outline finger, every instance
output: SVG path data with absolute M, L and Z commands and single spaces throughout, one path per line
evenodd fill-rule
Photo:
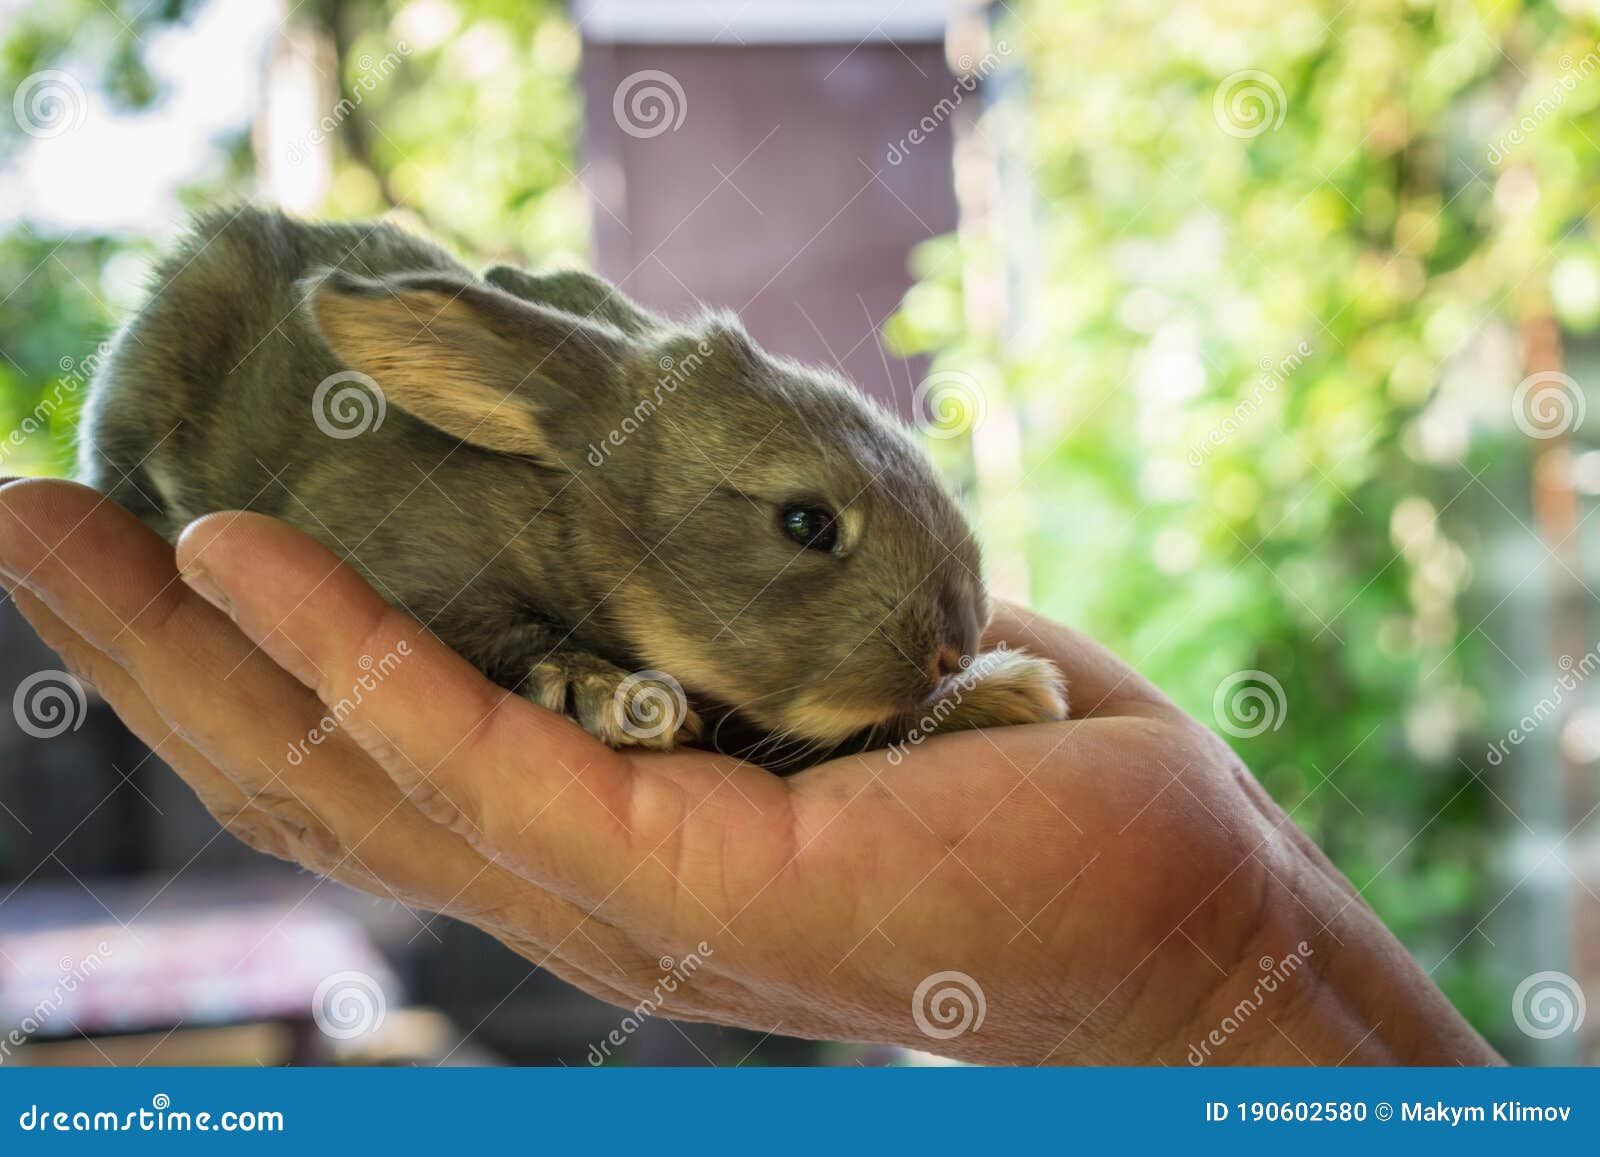
M 1071 715 L 1075 718 L 1099 716 L 1140 715 L 1175 716 L 1181 714 L 1173 703 L 1150 682 L 1106 648 L 1084 634 L 1015 604 L 997 600 L 994 616 L 985 639 L 986 645 L 1003 644 L 1048 658 L 1060 667 L 1067 681 Z
M 496 687 L 415 620 L 389 606 L 356 572 L 314 541 L 278 521 L 252 514 L 213 515 L 192 525 L 181 540 L 179 558 L 186 580 L 226 606 L 244 633 L 307 686 L 342 720 L 343 728 L 421 808 L 494 857 L 503 857 L 540 885 L 587 904 L 610 895 L 642 862 L 629 817 L 682 813 L 681 792 L 668 778 L 634 774 L 629 762 L 568 721 Z M 377 656 L 395 656 L 376 695 L 352 696 L 349 691 Z
M 248 768 L 264 752 L 282 751 L 287 737 L 306 732 L 319 712 L 295 681 L 274 670 L 225 619 L 178 581 L 170 547 L 125 511 L 81 487 L 66 483 L 22 482 L 0 489 L 0 562 L 87 647 L 106 656 L 139 683 L 154 708 L 187 743 L 222 761 Z M 257 698 L 240 702 L 251 691 Z
M 267 811 L 260 791 L 249 795 L 182 739 L 123 668 L 92 647 L 34 596 L 21 589 L 12 592 L 18 609 L 73 673 L 93 683 L 131 730 L 187 781 L 223 829 L 257 850 L 293 861 L 378 897 L 474 920 L 533 960 L 565 976 L 598 976 L 584 985 L 604 1000 L 629 978 L 617 961 L 639 961 L 645 956 L 614 929 L 586 922 L 585 913 L 553 897 L 541 897 L 525 882 L 485 863 L 454 835 L 410 811 L 410 830 L 397 837 L 392 827 L 362 856 L 343 853 L 337 842 L 326 839 L 310 808 L 285 810 L 280 804 Z M 438 888 L 425 896 L 402 896 L 381 874 L 394 861 L 428 867 L 427 880 Z M 381 809 L 399 802 L 395 787 L 380 776 L 382 790 L 392 798 L 373 801 Z M 529 906 L 545 908 L 538 920 L 527 919 Z M 312 775 L 327 775 L 329 768 L 308 768 Z
M 195 749 L 179 739 L 175 730 L 162 718 L 125 670 L 91 647 L 35 597 L 21 589 L 10 592 L 18 610 L 75 677 L 93 685 L 131 731 L 183 778 L 224 831 L 258 851 L 302 864 L 319 873 L 383 899 L 397 899 L 390 887 L 346 857 L 335 860 L 297 838 L 295 828 L 253 806 L 249 798 Z M 656 964 L 654 955 L 646 961 L 617 943 L 609 931 L 586 926 L 580 918 L 554 947 L 517 926 L 491 929 L 511 947 L 532 962 L 599 998 L 624 1007 L 636 1002 L 637 977 Z M 448 834 L 430 822 L 427 833 L 442 841 Z M 447 906 L 422 904 L 431 910 L 442 910 Z M 596 950 L 585 954 L 583 940 Z
M 265 813 L 194 748 L 183 742 L 154 708 L 125 670 L 91 647 L 38 600 L 24 590 L 11 592 L 19 611 L 74 676 L 93 684 L 122 720 L 164 762 L 178 772 L 225 831 L 258 851 L 302 864 L 324 875 L 383 899 L 400 899 L 382 880 L 364 870 L 353 857 L 330 857 L 326 851 L 307 844 L 293 826 Z M 562 940 L 549 944 L 550 936 L 533 937 L 525 927 L 506 925 L 489 929 L 529 960 L 605 1001 L 626 1005 L 637 999 L 627 995 L 647 967 L 659 967 L 618 942 L 611 930 L 588 926 L 576 917 Z M 476 895 L 454 906 L 459 910 L 483 902 L 484 890 L 475 888 Z M 430 822 L 424 830 L 436 839 L 455 839 Z M 422 903 L 419 907 L 442 911 L 447 905 Z M 411 855 L 428 855 L 425 848 L 415 848 Z M 585 939 L 595 951 L 585 953 Z M 582 916 L 569 909 L 569 918 Z
M 131 731 L 186 781 L 224 830 L 256 850 L 299 864 L 385 900 L 401 900 L 395 891 L 352 857 L 334 855 L 307 842 L 298 826 L 266 813 L 194 748 L 183 742 L 155 709 L 126 671 L 82 640 L 41 602 L 22 589 L 12 593 L 19 611 L 74 676 L 93 684 Z M 552 924 L 538 936 L 519 923 L 483 921 L 484 926 L 529 960 L 604 1000 L 630 1005 L 635 998 L 625 996 L 647 969 L 657 967 L 654 954 L 645 958 L 611 930 L 587 923 L 576 909 L 561 904 L 566 924 Z M 422 902 L 414 906 L 466 916 L 483 916 L 494 895 L 488 886 L 467 888 L 449 904 Z M 459 854 L 459 840 L 437 826 L 419 818 L 424 839 L 406 849 L 408 858 L 438 859 L 424 844 L 428 838 L 457 845 L 446 854 Z M 516 880 L 517 889 L 525 892 L 531 886 Z M 484 869 L 481 861 L 475 861 L 475 876 Z
M 71 663 L 94 670 L 92 679 L 110 701 L 113 691 L 130 709 L 128 721 L 140 737 L 170 760 L 216 815 L 225 820 L 250 807 L 259 822 L 270 820 L 278 834 L 293 833 L 297 858 L 327 875 L 337 864 L 339 842 L 328 826 L 282 789 L 266 793 L 257 777 L 230 777 L 217 768 L 219 754 L 244 755 L 225 741 L 232 736 L 242 748 L 272 731 L 271 751 L 280 748 L 274 726 L 285 713 L 300 727 L 309 709 L 296 716 L 271 699 L 273 687 L 250 687 L 247 680 L 229 686 L 216 669 L 217 643 L 231 635 L 240 655 L 248 652 L 248 644 L 219 616 L 177 582 L 169 548 L 124 511 L 83 488 L 64 483 L 29 482 L 0 490 L 0 558 L 11 572 L 24 574 L 58 604 L 53 608 L 25 588 L 14 591 L 14 598 L 48 643 L 71 656 Z M 231 696 L 253 690 L 261 697 L 249 704 L 242 726 L 228 719 Z M 281 688 L 300 698 L 304 691 L 280 673 Z M 97 584 L 97 575 L 114 562 L 115 581 Z M 214 638 L 207 638 L 195 615 L 211 617 Z M 247 769 L 260 765 L 247 757 L 237 761 Z M 155 701 L 134 680 L 144 678 Z
M 10 571 L 25 573 L 49 610 L 92 651 L 102 652 L 137 686 L 154 713 L 242 792 L 248 804 L 291 831 L 305 862 L 322 872 L 350 870 L 383 882 L 404 902 L 498 924 L 524 919 L 535 938 L 548 945 L 570 936 L 584 912 L 531 888 L 407 805 L 393 784 L 325 720 L 323 707 L 308 692 L 249 643 L 227 619 L 178 580 L 170 548 L 129 514 L 84 488 L 65 483 L 24 482 L 0 489 L 0 559 Z M 148 736 L 161 740 L 160 724 L 146 719 Z M 304 751 L 297 762 L 283 753 Z M 312 734 L 326 742 L 304 742 Z

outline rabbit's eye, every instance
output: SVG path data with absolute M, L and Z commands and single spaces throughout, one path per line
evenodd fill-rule
M 794 505 L 786 507 L 781 511 L 780 518 L 782 530 L 791 540 L 804 547 L 825 552 L 832 552 L 837 545 L 838 531 L 834 513 L 826 507 Z

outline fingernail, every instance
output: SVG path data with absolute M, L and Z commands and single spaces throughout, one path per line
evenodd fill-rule
M 227 597 L 207 571 L 200 567 L 191 567 L 181 573 L 181 577 L 187 585 L 212 605 L 231 618 L 233 617 L 232 607 Z

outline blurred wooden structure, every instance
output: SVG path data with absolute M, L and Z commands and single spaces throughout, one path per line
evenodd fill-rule
M 908 262 L 914 245 L 956 229 L 957 209 L 952 179 L 953 125 L 943 122 L 912 148 L 896 147 L 951 94 L 954 82 L 944 56 L 946 0 L 906 0 L 894 6 L 830 0 L 738 0 L 672 6 L 649 0 L 579 0 L 574 9 L 584 36 L 582 76 L 587 113 L 582 180 L 594 200 L 598 270 L 650 305 L 679 314 L 701 302 L 738 311 L 757 340 L 776 352 L 836 366 L 869 393 L 908 415 L 918 367 L 884 355 L 876 333 L 912 283 Z

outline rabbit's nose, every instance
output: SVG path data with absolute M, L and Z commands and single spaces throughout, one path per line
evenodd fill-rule
M 946 584 L 939 600 L 942 642 L 941 653 L 945 650 L 953 651 L 957 663 L 964 656 L 975 655 L 980 644 L 983 624 L 980 620 L 978 600 L 969 584 L 951 582 Z
M 940 620 L 934 636 L 937 641 L 926 669 L 930 689 L 936 689 L 942 681 L 967 669 L 976 653 L 981 637 L 981 626 L 972 598 L 966 589 L 950 584 L 945 587 L 940 598 Z

